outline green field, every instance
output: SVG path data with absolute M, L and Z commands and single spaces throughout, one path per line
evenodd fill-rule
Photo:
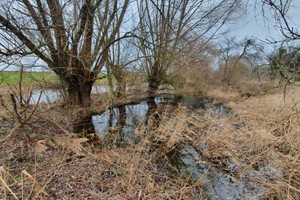
M 23 83 L 27 84 L 32 83 L 51 82 L 58 82 L 59 80 L 58 76 L 54 73 L 50 72 L 24 72 L 23 75 Z M 0 71 L 0 84 L 1 86 L 10 85 L 14 85 L 19 83 L 20 77 L 20 72 L 18 71 L 13 72 L 11 71 Z
M 24 72 L 23 75 L 23 79 L 22 83 L 24 84 L 35 83 L 50 82 L 54 83 L 59 82 L 59 78 L 55 73 L 51 72 Z M 15 85 L 19 83 L 20 77 L 20 72 L 18 71 L 0 71 L 0 86 L 13 85 Z M 97 82 L 99 83 L 103 81 L 107 76 L 106 74 L 99 74 Z

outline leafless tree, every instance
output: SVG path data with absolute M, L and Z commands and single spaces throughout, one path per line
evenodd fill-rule
M 291 21 L 288 15 L 288 12 L 290 8 L 292 1 L 293 0 L 262 0 L 264 8 L 265 7 L 270 7 L 273 12 L 276 20 L 277 20 L 280 27 L 281 32 L 285 38 L 292 40 L 298 40 L 300 39 L 300 35 L 298 31 L 297 27 L 293 26 Z
M 137 4 L 139 19 L 138 35 L 140 36 L 139 43 L 140 52 L 145 57 L 142 63 L 144 66 L 146 73 L 150 91 L 156 91 L 161 83 L 166 79 L 169 70 L 180 51 L 195 41 L 200 38 L 206 38 L 208 40 L 228 21 L 237 8 L 241 4 L 241 0 L 223 0 L 219 1 L 199 0 L 149 0 L 137 0 Z
M 117 34 L 125 15 L 126 10 L 129 4 L 129 0 L 117 1 L 119 0 L 85 0 L 81 1 L 75 0 L 49 0 L 45 1 L 37 0 L 5 0 L 1 2 L 0 15 L 0 55 L 8 57 L 28 56 L 33 55 L 47 64 L 49 68 L 55 72 L 67 85 L 68 97 L 68 102 L 71 104 L 87 106 L 90 105 L 90 96 L 92 85 L 96 80 L 99 73 L 107 60 L 110 45 L 114 43 Z
M 167 83 L 170 83 L 176 90 L 181 91 L 190 92 L 199 94 L 205 92 L 206 88 L 206 84 L 210 84 L 211 80 L 216 84 L 216 79 L 214 78 L 213 67 L 215 63 L 215 60 L 218 54 L 218 50 L 216 46 L 213 42 L 201 41 L 200 39 L 187 46 L 189 47 L 184 49 L 179 53 L 181 54 L 177 53 L 178 57 L 173 63 L 171 68 L 169 70 L 167 79 Z
M 121 43 L 121 40 L 119 40 L 113 44 L 109 52 L 107 61 L 106 66 L 108 72 L 109 84 L 111 89 L 116 96 L 116 97 L 120 97 L 125 95 L 126 93 L 127 82 L 126 78 L 128 78 L 129 73 L 127 73 L 133 69 L 129 70 L 129 66 L 135 62 L 139 60 L 139 59 L 140 58 L 135 55 L 136 50 L 132 44 L 131 40 L 123 40 Z M 116 82 L 116 87 L 113 86 L 112 76 L 114 77 L 117 83 Z M 118 38 L 120 37 L 120 33 L 119 31 L 116 37 Z
M 249 54 L 249 49 L 254 46 L 254 41 L 249 39 L 245 39 L 245 41 L 239 43 L 234 40 L 234 38 L 229 38 L 231 39 L 226 39 L 223 46 L 220 50 L 221 57 L 221 61 L 220 65 L 221 69 L 223 75 L 222 80 L 224 83 L 230 83 L 234 74 L 238 69 L 237 68 L 242 59 L 245 59 Z

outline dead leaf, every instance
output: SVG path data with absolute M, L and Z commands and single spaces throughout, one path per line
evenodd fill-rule
M 45 147 L 46 141 L 46 140 L 39 140 L 36 144 L 35 149 L 37 153 L 42 154 L 40 153 L 47 152 L 45 151 L 49 148 L 46 146 Z
M 75 155 L 81 155 L 81 150 L 82 152 L 83 146 L 80 144 L 85 142 L 89 140 L 86 138 L 74 138 L 76 139 L 71 139 L 69 143 L 69 148 L 77 154 Z

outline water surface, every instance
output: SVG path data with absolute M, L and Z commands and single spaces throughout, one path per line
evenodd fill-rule
M 32 95 L 30 103 L 32 104 L 36 104 L 38 100 L 41 91 L 42 91 L 41 100 L 40 98 L 40 103 L 53 103 L 57 101 L 63 100 L 63 99 L 66 95 L 66 89 L 48 89 L 44 90 L 44 89 L 42 90 L 34 90 L 32 91 Z M 96 94 L 105 93 L 109 91 L 109 86 L 101 85 L 95 85 L 94 87 L 93 85 L 91 92 L 92 94 Z M 28 98 L 29 97 L 29 93 L 25 96 Z
M 171 95 L 162 95 L 140 101 L 141 103 L 124 105 L 110 109 L 99 115 L 91 115 L 84 119 L 80 125 L 76 127 L 77 131 L 83 129 L 88 132 L 97 134 L 104 144 L 112 143 L 115 148 L 119 148 L 123 146 L 139 143 L 135 133 L 136 128 L 142 124 L 146 124 L 149 116 L 156 112 L 164 112 L 168 110 L 157 109 L 159 105 L 168 105 L 175 108 L 179 104 L 188 108 L 189 112 L 193 112 L 193 110 L 202 109 L 204 110 L 204 114 L 211 115 L 223 119 L 227 117 L 229 111 L 220 103 L 214 103 L 213 101 L 202 98 L 192 97 L 186 97 Z M 202 157 L 199 153 L 206 148 L 202 147 L 197 150 L 190 146 L 182 145 L 167 154 L 168 159 L 173 167 L 179 170 L 179 173 L 183 176 L 189 176 L 204 183 L 203 188 L 206 195 L 210 199 L 238 199 L 251 198 L 262 191 L 254 186 L 246 180 L 238 179 L 237 177 L 231 178 L 230 175 L 219 169 L 213 167 L 206 158 Z M 235 165 L 235 163 L 230 163 L 231 165 Z

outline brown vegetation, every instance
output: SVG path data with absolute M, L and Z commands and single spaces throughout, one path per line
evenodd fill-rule
M 274 89 L 267 94 L 243 99 L 239 94 L 232 92 L 221 92 L 220 90 L 208 91 L 211 95 L 227 101 L 227 107 L 232 110 L 226 118 L 205 114 L 201 109 L 189 115 L 185 108 L 181 108 L 160 114 L 161 123 L 157 125 L 157 117 L 150 118 L 148 124 L 140 127 L 136 134 L 142 139 L 138 146 L 133 145 L 118 149 L 105 148 L 101 150 L 86 142 L 85 138 L 80 138 L 71 132 L 72 128 L 71 119 L 75 119 L 77 114 L 72 111 L 60 112 L 61 108 L 47 108 L 40 105 L 39 112 L 23 127 L 15 129 L 14 137 L 9 140 L 1 141 L 1 198 L 6 199 L 22 198 L 51 199 L 97 199 L 101 198 L 108 199 L 202 199 L 206 197 L 201 189 L 205 181 L 205 176 L 198 180 L 180 177 L 179 169 L 171 163 L 170 156 L 174 155 L 174 151 L 185 145 L 198 149 L 198 153 L 206 158 L 205 164 L 226 174 L 238 183 L 242 179 L 246 179 L 258 188 L 265 188 L 254 198 L 283 199 L 296 199 L 300 194 L 299 172 L 300 168 L 299 157 L 300 153 L 299 122 L 299 86 L 287 88 L 285 95 L 278 89 Z M 1 138 L 3 138 L 14 125 L 8 115 L 5 120 L 1 122 Z M 236 167 L 230 167 L 228 163 L 233 162 Z
M 173 178 L 165 171 L 159 170 L 157 166 L 150 157 L 134 147 L 127 147 L 123 149 L 103 149 L 105 150 L 96 149 L 91 145 L 87 144 L 85 138 L 80 138 L 71 132 L 70 118 L 72 118 L 73 113 L 62 114 L 58 109 L 45 110 L 42 109 L 38 115 L 33 118 L 30 125 L 15 130 L 14 137 L 9 140 L 1 141 L 1 182 L 0 195 L 1 199 L 19 199 L 23 198 L 28 199 L 83 199 L 87 198 L 92 199 L 163 199 L 176 198 L 201 199 L 202 195 L 199 183 L 191 181 L 187 179 Z M 2 121 L 1 139 L 13 125 L 7 121 Z M 85 142 L 85 148 L 82 146 Z
M 19 77 L 15 76 L 7 86 L 0 88 L 0 199 L 12 199 L 197 199 L 300 199 L 300 131 L 299 108 L 300 103 L 299 70 L 299 48 L 290 46 L 288 41 L 268 56 L 263 55 L 263 48 L 252 39 L 241 42 L 226 39 L 218 45 L 211 42 L 217 31 L 235 15 L 242 5 L 239 0 L 225 0 L 218 2 L 190 0 L 173 1 L 138 1 L 132 6 L 133 1 L 125 0 L 121 2 L 105 0 L 89 1 L 36 1 L 20 0 L 2 4 L 0 11 L 0 62 L 10 66 L 20 66 Z M 39 62 L 23 65 L 22 60 L 28 57 L 43 60 L 48 67 L 57 74 L 62 82 L 43 83 L 25 84 L 27 66 L 38 66 Z M 290 26 L 286 14 L 291 0 L 270 1 L 263 0 L 263 5 L 272 9 L 286 39 L 299 40 L 297 29 Z M 39 88 L 43 89 L 51 87 L 62 88 L 64 101 L 41 103 L 42 91 L 36 102 L 32 103 L 33 89 Z M 172 96 L 171 104 L 158 104 L 154 96 L 163 93 L 189 95 L 194 97 L 180 98 Z M 139 114 L 145 115 L 145 121 L 138 119 L 139 115 L 128 113 L 125 104 L 140 103 L 148 109 L 144 112 L 138 109 Z M 108 119 L 103 132 L 96 130 L 92 114 L 108 111 L 101 116 Z M 93 84 L 100 79 L 109 82 L 98 90 L 106 90 L 91 95 Z M 136 15 L 128 16 L 130 9 L 137 10 Z M 189 107 L 175 105 L 180 100 Z M 107 70 L 101 77 L 99 74 L 104 66 Z M 213 182 L 225 186 L 219 190 Z M 126 128 L 135 132 L 126 133 Z M 279 86 L 274 82 L 280 79 Z M 197 107 L 192 106 L 196 99 Z M 89 129 L 82 128 L 87 124 Z M 122 37 L 121 32 L 127 32 Z
M 286 91 L 285 100 L 282 90 L 276 91 L 272 94 L 252 98 L 238 102 L 229 101 L 227 105 L 233 112 L 225 119 L 207 115 L 203 116 L 201 112 L 188 115 L 182 110 L 177 110 L 172 117 L 167 123 L 162 124 L 150 134 L 147 131 L 146 136 L 149 145 L 155 141 L 161 145 L 155 151 L 164 155 L 181 145 L 191 145 L 195 149 L 200 149 L 205 145 L 205 149 L 198 152 L 207 159 L 208 164 L 225 172 L 237 182 L 242 179 L 247 179 L 258 188 L 265 190 L 256 196 L 257 198 L 280 199 L 297 199 L 300 195 L 300 166 L 299 157 L 300 153 L 299 112 L 299 94 L 299 86 L 290 88 Z M 230 166 L 230 163 L 234 163 L 235 167 Z

